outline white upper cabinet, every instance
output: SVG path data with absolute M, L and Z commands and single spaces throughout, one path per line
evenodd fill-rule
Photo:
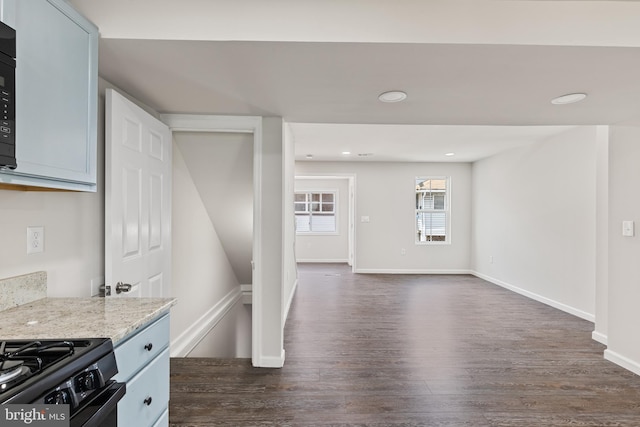
M 16 29 L 17 42 L 16 67 L 16 156 L 18 167 L 13 171 L 4 171 L 0 175 L 0 182 L 70 190 L 95 191 L 97 180 L 97 101 L 98 29 L 63 0 L 2 0 L 2 21 Z

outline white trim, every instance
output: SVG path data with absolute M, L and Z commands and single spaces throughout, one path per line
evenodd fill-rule
M 604 358 L 640 376 L 640 363 L 637 362 L 608 349 L 604 350 Z
M 241 284 L 240 287 L 242 294 L 242 300 L 243 304 L 248 304 L 248 305 L 252 304 L 252 284 Z
M 170 343 L 170 353 L 171 357 L 185 357 L 207 336 L 224 317 L 241 298 L 242 294 L 240 286 L 237 286 L 197 320 L 174 340 Z
M 174 131 L 213 132 L 253 133 L 261 126 L 262 118 L 258 116 L 235 116 L 213 115 L 181 114 L 160 114 L 161 120 L 166 124 Z
M 263 309 L 262 274 L 262 222 L 261 218 L 262 206 L 262 176 L 263 144 L 262 126 L 263 118 L 258 116 L 232 116 L 181 114 L 162 114 L 161 119 L 174 131 L 217 132 L 228 132 L 249 133 L 253 134 L 253 152 L 254 156 L 253 173 L 253 240 L 252 315 L 252 359 L 254 366 L 263 366 L 259 362 L 262 357 L 261 353 L 263 346 L 264 333 L 261 322 Z
M 299 263 L 335 263 L 348 264 L 349 261 L 347 257 L 347 259 L 297 259 L 296 262 Z
M 294 282 L 289 298 L 285 305 L 285 309 L 283 313 L 283 327 L 286 323 L 292 302 L 298 286 L 298 280 L 297 278 Z
M 551 299 L 516 286 L 472 270 L 471 274 L 477 277 L 517 293 L 565 312 L 591 322 L 595 322 L 595 315 L 565 304 Z
M 471 274 L 470 270 L 462 269 L 452 269 L 448 270 L 444 269 L 356 269 L 355 273 L 368 274 L 414 274 L 418 275 L 423 274 L 427 275 L 430 274 L 444 275 L 451 274 L 456 275 L 467 274 L 465 275 Z
M 592 333 L 592 339 L 604 345 L 608 345 L 608 336 L 594 330 Z
M 278 357 L 266 356 L 262 356 L 259 361 L 259 365 L 253 362 L 253 367 L 270 368 L 281 368 L 284 366 L 285 358 L 285 350 L 283 349 L 280 356 Z

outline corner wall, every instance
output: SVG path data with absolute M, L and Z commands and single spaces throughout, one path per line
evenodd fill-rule
M 640 323 L 640 311 L 638 307 L 640 296 L 640 203 L 640 119 L 610 127 L 609 140 L 609 202 L 608 291 L 607 312 L 608 316 L 607 333 L 608 349 L 604 352 L 606 358 L 640 375 L 640 337 L 637 328 Z M 635 235 L 630 237 L 622 236 L 622 221 L 635 221 Z
M 525 148 L 516 149 L 476 162 L 473 166 L 473 247 L 472 270 L 480 277 L 588 320 L 594 320 L 595 306 L 596 246 L 596 154 L 597 126 L 578 127 Z
M 290 127 L 287 123 L 283 123 L 283 193 L 282 199 L 283 203 L 283 265 L 284 276 L 283 285 L 283 297 L 282 327 L 286 322 L 291 304 L 297 288 L 298 280 L 295 249 L 295 225 L 294 202 L 295 172 L 295 141 L 291 131 Z
M 259 196 L 261 200 L 260 230 L 258 251 L 260 258 L 260 289 L 256 289 L 255 282 L 253 289 L 253 300 L 252 335 L 253 333 L 252 358 L 253 366 L 274 368 L 283 366 L 285 358 L 284 345 L 284 334 L 285 290 L 284 281 L 286 260 L 285 243 L 285 220 L 287 212 L 284 205 L 285 196 L 284 191 L 288 182 L 285 178 L 285 146 L 283 137 L 284 127 L 281 117 L 263 117 L 261 129 L 262 144 L 261 169 L 258 175 L 261 185 Z M 292 212 L 293 204 L 291 203 L 288 212 Z

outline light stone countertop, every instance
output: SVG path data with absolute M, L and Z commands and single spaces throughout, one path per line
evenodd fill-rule
M 178 301 L 173 298 L 110 298 L 94 297 L 92 298 L 44 298 L 12 308 L 0 311 L 0 340 L 17 339 L 65 339 L 88 338 L 110 338 L 115 345 L 128 335 L 166 313 Z
M 4 310 L 47 297 L 47 273 L 42 271 L 0 280 L 0 310 Z

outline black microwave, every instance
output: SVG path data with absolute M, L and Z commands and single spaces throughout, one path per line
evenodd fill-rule
M 16 47 L 16 34 L 15 30 L 4 23 L 0 22 L 0 169 L 6 168 L 15 169 L 17 165 L 16 161 L 15 138 L 15 89 Z

